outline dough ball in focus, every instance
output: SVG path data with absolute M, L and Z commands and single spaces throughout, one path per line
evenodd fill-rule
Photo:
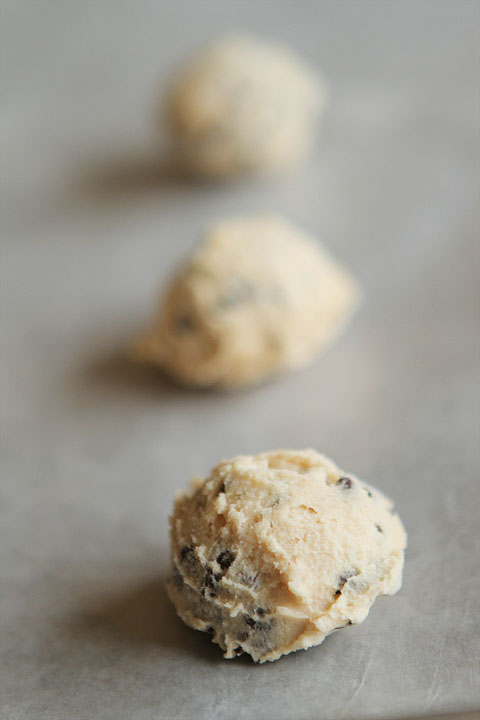
M 287 653 L 319 644 L 332 632 L 345 626 L 363 622 L 378 595 L 393 595 L 401 587 L 406 535 L 402 522 L 385 496 L 353 475 L 342 471 L 328 458 L 312 450 L 294 451 L 281 450 L 253 456 L 241 456 L 218 464 L 206 479 L 193 482 L 191 490 L 177 498 L 171 522 L 172 575 L 168 582 L 168 592 L 178 614 L 187 625 L 210 634 L 229 659 L 246 652 L 257 662 L 272 661 Z
M 202 387 L 234 387 L 258 382 L 281 371 L 307 364 L 341 332 L 354 309 L 359 295 L 356 284 L 348 272 L 335 262 L 324 247 L 280 217 L 262 215 L 226 220 L 213 226 L 198 247 L 173 279 L 160 306 L 154 326 L 137 344 L 137 357 L 157 364 L 181 384 Z
M 188 63 L 178 76 L 167 98 L 167 118 L 171 131 L 176 159 L 183 168 L 194 174 L 215 177 L 225 177 L 252 172 L 273 172 L 284 169 L 298 162 L 306 153 L 311 143 L 315 122 L 325 103 L 326 91 L 322 82 L 291 51 L 275 44 L 241 36 L 224 39 L 206 49 Z

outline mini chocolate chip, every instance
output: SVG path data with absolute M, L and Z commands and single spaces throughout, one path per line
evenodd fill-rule
M 256 627 L 257 624 L 255 620 L 251 617 L 247 615 L 244 615 L 244 620 L 247 625 L 252 628 L 252 629 Z
M 273 624 L 275 624 L 275 620 L 273 617 L 271 620 L 263 622 L 257 622 L 257 629 L 261 632 L 265 632 L 270 631 Z
M 225 571 L 230 567 L 233 562 L 235 558 L 235 554 L 228 550 L 225 550 L 220 553 L 217 558 L 217 562 L 220 566 Z
M 347 570 L 339 579 L 339 583 L 337 591 L 335 593 L 336 597 L 342 593 L 342 590 L 349 578 L 356 576 L 358 574 L 357 571 L 353 570 Z
M 349 619 L 347 623 L 345 624 L 347 625 L 351 625 L 353 624 L 351 620 Z
M 336 481 L 336 485 L 338 486 L 342 486 L 342 489 L 351 489 L 353 484 L 352 480 L 350 478 L 346 477 L 341 477 Z
M 182 333 L 192 332 L 195 328 L 195 323 L 193 319 L 190 315 L 186 314 L 182 314 L 175 318 L 175 328 L 177 332 Z
M 267 612 L 264 608 L 260 607 L 258 607 L 255 611 L 257 615 L 258 615 L 261 617 L 265 616 L 266 612 Z
M 275 623 L 275 619 L 271 618 L 268 620 L 263 621 L 259 620 L 256 621 L 251 618 L 249 619 L 253 621 L 254 625 L 252 625 L 245 620 L 249 626 L 255 629 L 255 633 L 265 633 L 270 632 L 272 627 Z
M 203 583 L 204 585 L 202 592 L 202 595 L 205 597 L 207 587 L 209 589 L 209 593 L 210 597 L 215 597 L 216 593 L 214 580 L 213 573 L 211 568 L 207 568 L 205 574 Z
M 190 564 L 195 560 L 195 557 L 194 550 L 192 546 L 184 546 L 181 551 L 180 556 L 181 561 Z
M 240 580 L 244 585 L 250 588 L 254 587 L 256 585 L 258 578 L 258 572 L 257 574 L 248 576 L 247 575 L 243 575 Z
M 376 527 L 377 531 L 381 533 L 383 533 L 383 530 L 377 523 Z

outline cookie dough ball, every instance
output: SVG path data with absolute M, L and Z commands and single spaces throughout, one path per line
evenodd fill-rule
M 218 464 L 207 479 L 193 481 L 191 490 L 177 498 L 171 522 L 172 575 L 168 583 L 168 592 L 178 614 L 188 626 L 209 633 L 229 659 L 246 652 L 257 662 L 277 660 L 281 655 L 320 644 L 332 632 L 345 626 L 363 622 L 377 596 L 395 594 L 401 586 L 406 534 L 400 519 L 385 496 L 353 475 L 342 471 L 328 458 L 313 450 L 293 451 L 282 450 L 253 456 L 241 456 Z
M 248 172 L 269 172 L 286 168 L 295 163 L 305 154 L 310 144 L 317 115 L 324 105 L 326 93 L 320 80 L 313 75 L 293 53 L 283 47 L 245 37 L 231 37 L 223 40 L 205 50 L 188 64 L 178 78 L 167 99 L 167 117 L 173 138 L 177 158 L 182 166 L 195 174 L 216 177 L 225 177 Z
M 162 303 L 154 327 L 137 345 L 137 356 L 158 363 L 178 381 L 186 385 L 232 387 L 258 382 L 272 374 L 307 363 L 333 340 L 343 328 L 357 301 L 357 287 L 350 275 L 336 263 L 322 246 L 282 219 L 270 215 L 221 221 L 207 233 L 205 239 L 173 280 Z

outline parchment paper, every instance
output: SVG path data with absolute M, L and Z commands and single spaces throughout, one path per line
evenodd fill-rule
M 0 585 L 2 719 L 19 720 L 274 718 L 370 718 L 480 708 L 479 458 L 478 147 L 478 2 L 426 2 L 134 1 L 59 2 L 3 2 L 1 142 L 4 208 L 2 215 L 2 447 Z M 275 448 L 312 446 L 330 455 L 342 466 L 378 486 L 394 499 L 410 535 L 403 589 L 396 597 L 378 600 L 365 623 L 329 637 L 322 646 L 259 667 L 245 659 L 225 662 L 218 648 L 177 620 L 162 588 L 168 562 L 167 519 L 176 490 L 224 457 Z M 338 344 L 310 368 L 247 392 L 223 395 L 182 391 L 168 384 L 157 372 L 132 366 L 122 355 L 131 338 L 148 323 L 159 287 L 211 220 L 227 215 L 265 210 L 280 212 L 318 236 L 356 273 L 365 291 L 365 303 Z M 207 187 L 180 181 L 162 170 L 157 154 L 156 109 L 173 67 L 209 38 L 238 28 L 283 40 L 326 74 L 333 96 L 313 158 L 295 174 L 276 180 Z

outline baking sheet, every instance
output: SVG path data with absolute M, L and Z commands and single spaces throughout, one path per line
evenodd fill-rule
M 0 572 L 2 718 L 21 720 L 151 718 L 372 718 L 480 708 L 479 606 L 478 363 L 478 92 L 475 82 L 477 2 L 125 2 L 65 3 L 16 1 L 4 3 L 2 145 L 5 204 L 2 225 L 2 451 Z M 364 624 L 331 636 L 322 646 L 259 667 L 243 658 L 226 662 L 216 647 L 177 620 L 162 588 L 168 560 L 167 519 L 176 490 L 226 456 L 282 447 L 312 447 L 327 452 L 343 467 L 374 483 L 394 499 L 410 535 L 403 589 L 396 597 L 378 600 Z M 148 321 L 157 289 L 209 221 L 231 214 L 276 209 L 320 237 L 359 277 L 366 299 L 347 333 L 325 357 L 310 368 L 248 392 L 232 394 L 191 393 L 172 387 L 153 371 L 133 367 L 121 355 L 130 338 Z M 162 172 L 155 155 L 154 107 L 174 65 L 208 38 L 237 27 L 286 41 L 327 74 L 333 98 L 313 159 L 294 175 L 275 181 L 208 187 L 181 182 Z

